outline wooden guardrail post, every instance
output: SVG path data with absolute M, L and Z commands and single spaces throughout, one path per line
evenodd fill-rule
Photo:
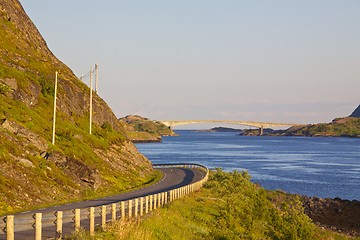
M 147 214 L 149 211 L 149 196 L 146 196 L 145 199 L 145 213 Z
M 42 213 L 37 213 L 34 215 L 35 221 L 35 240 L 41 240 L 42 238 Z
M 158 206 L 156 207 L 160 208 L 161 206 L 161 201 L 162 197 L 161 199 L 161 193 L 159 193 L 157 194 L 158 200 Z
M 138 215 L 139 201 L 137 197 L 135 200 L 134 213 L 135 219 Z
M 5 220 L 6 224 L 6 239 L 9 240 L 14 240 L 14 215 L 10 215 L 6 216 Z
M 132 200 L 128 200 L 128 217 L 131 218 L 132 218 Z
M 80 229 L 80 211 L 82 210 L 78 209 L 76 209 L 73 211 L 74 215 L 74 225 L 75 231 L 79 231 Z
M 143 210 L 144 206 L 143 203 L 144 199 L 142 196 L 140 199 L 140 216 L 143 216 Z
M 111 212 L 112 218 L 111 218 L 113 222 L 116 221 L 116 216 L 117 218 L 116 214 L 117 216 L 116 211 L 116 203 L 112 203 L 111 206 Z
M 125 202 L 122 201 L 120 205 L 121 207 L 121 219 L 124 220 L 125 218 Z
M 106 205 L 102 205 L 101 208 L 101 228 L 104 229 L 106 228 L 106 207 L 107 209 Z
M 154 200 L 153 205 L 153 209 L 156 209 L 157 207 L 157 194 L 154 194 L 153 196 Z
M 152 211 L 153 195 L 149 195 L 151 196 L 148 198 L 150 198 L 149 203 L 149 211 Z
M 89 210 L 89 230 L 90 236 L 94 236 L 95 224 L 95 209 L 94 207 L 90 207 Z
M 62 239 L 63 225 L 63 211 L 58 211 L 55 213 L 56 219 L 56 234 L 55 238 L 56 240 L 60 240 Z
M 172 199 L 173 195 L 172 197 L 173 193 L 173 190 L 170 190 L 169 193 L 169 202 L 172 202 Z

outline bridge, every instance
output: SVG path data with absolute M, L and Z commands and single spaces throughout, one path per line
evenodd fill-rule
M 165 125 L 171 127 L 183 125 L 193 124 L 208 123 L 221 123 L 230 124 L 241 125 L 259 128 L 261 136 L 263 133 L 263 129 L 265 128 L 278 127 L 286 127 L 299 126 L 304 124 L 283 123 L 262 122 L 243 121 L 231 120 L 167 120 L 165 121 L 159 121 L 161 122 Z

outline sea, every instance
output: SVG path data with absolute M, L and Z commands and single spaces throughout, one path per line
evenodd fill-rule
M 350 200 L 360 200 L 360 138 L 328 137 L 289 137 L 281 136 L 277 137 L 263 136 L 243 136 L 236 132 L 200 132 L 188 130 L 179 130 L 175 132 L 180 136 L 170 137 L 163 137 L 162 143 L 146 143 L 136 144 L 137 148 L 153 163 L 196 163 L 204 165 L 211 169 L 221 168 L 225 171 L 247 171 L 252 177 L 252 182 L 257 183 L 268 190 L 281 190 L 289 193 L 326 198 L 338 198 Z

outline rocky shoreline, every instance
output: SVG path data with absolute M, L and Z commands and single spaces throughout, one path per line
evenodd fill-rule
M 302 196 L 301 198 L 303 203 L 305 213 L 314 221 L 314 223 L 321 227 L 349 235 L 355 237 L 360 237 L 360 201 L 354 200 L 345 200 L 338 198 L 330 199 L 332 198 L 323 198 Z

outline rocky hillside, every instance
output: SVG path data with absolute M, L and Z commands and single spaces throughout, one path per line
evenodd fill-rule
M 329 123 L 323 123 L 308 125 L 300 127 L 293 127 L 286 130 L 286 131 L 280 134 L 290 136 L 309 136 L 316 137 L 320 136 L 329 137 L 360 137 L 360 118 L 345 117 L 347 118 L 338 118 Z
M 127 134 L 128 138 L 134 142 L 162 142 L 162 136 L 175 136 L 176 134 L 168 127 L 162 123 L 157 121 L 150 120 L 150 119 L 135 115 L 130 115 L 119 119 L 120 122 L 122 122 L 126 129 Z
M 106 103 L 94 93 L 93 106 L 93 135 L 88 135 L 89 123 L 89 88 L 76 78 L 72 71 L 52 54 L 41 35 L 25 12 L 18 0 L 0 0 L 0 7 L 0 192 L 0 215 L 19 210 L 66 201 L 97 196 L 134 187 L 150 181 L 153 177 L 153 171 L 150 162 L 138 152 L 134 145 L 126 137 L 126 131 Z M 57 106 L 56 146 L 51 144 L 54 85 L 55 71 L 59 71 Z

